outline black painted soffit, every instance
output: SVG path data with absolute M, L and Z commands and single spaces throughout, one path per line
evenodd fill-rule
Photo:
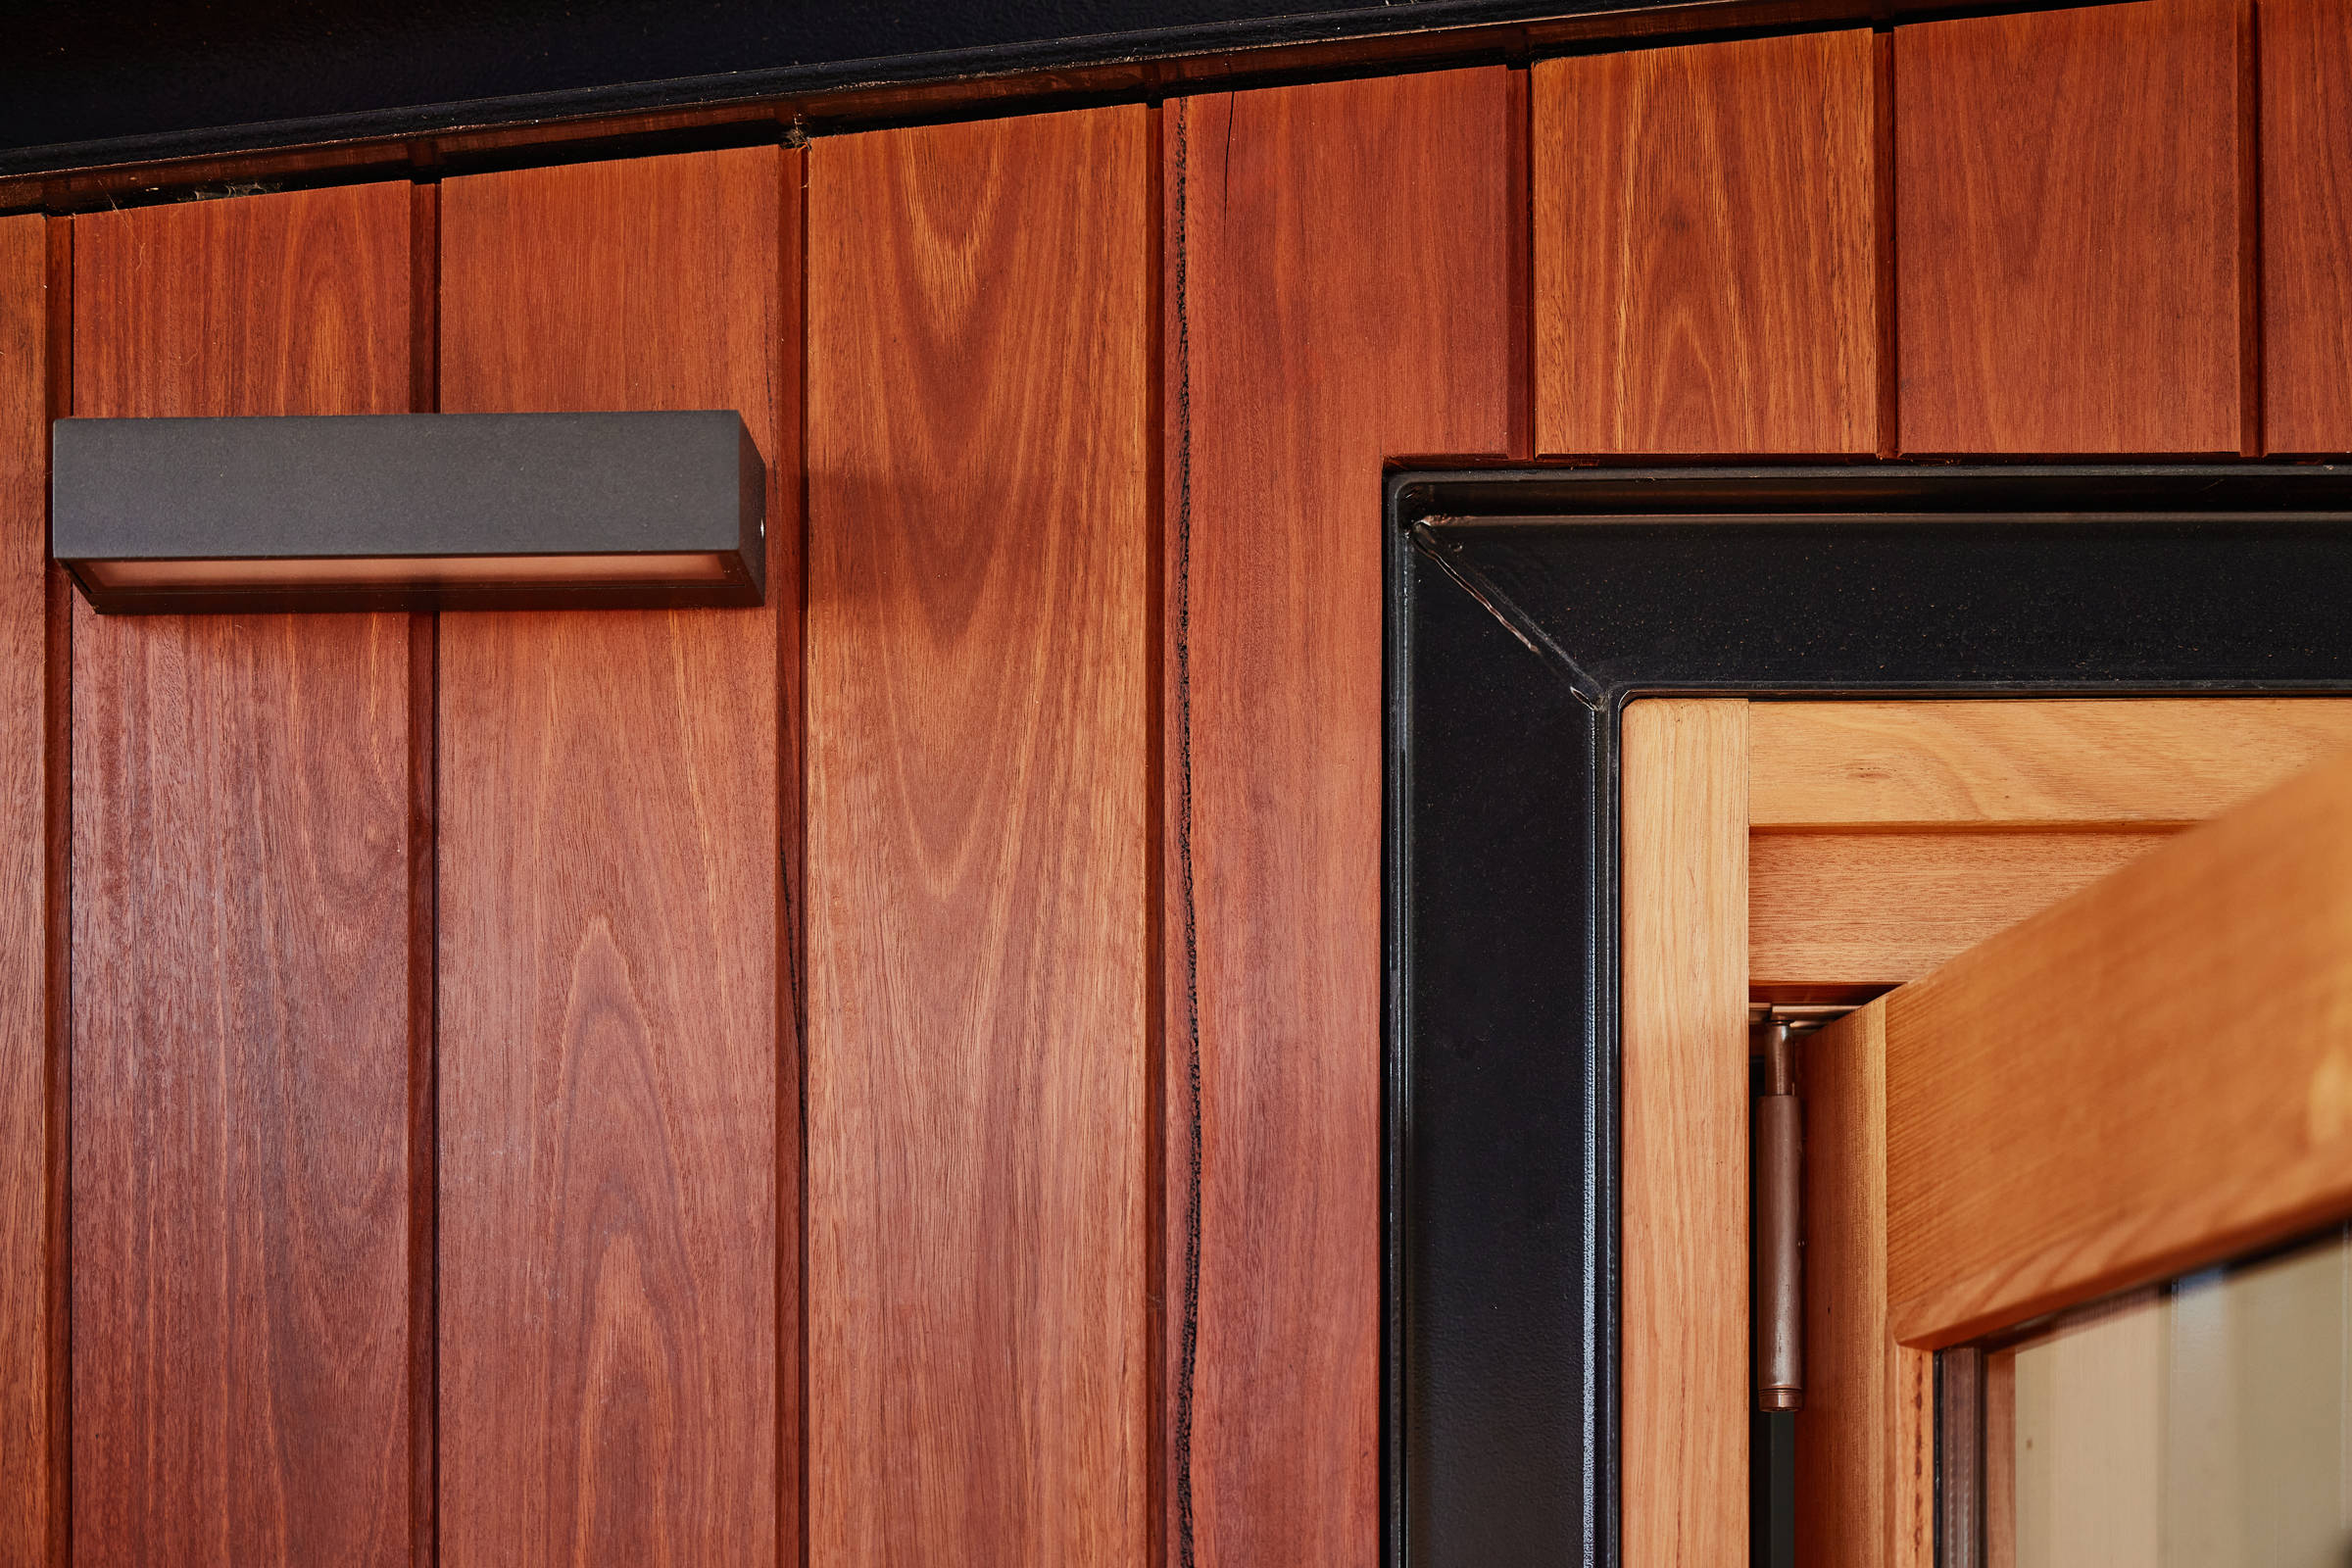
M 945 82 L 1543 21 L 1614 18 L 1636 32 L 1648 13 L 1752 13 L 1752 0 L 981 0 L 825 4 L 817 0 L 149 0 L 83 6 L 57 0 L 0 0 L 0 176 L 316 143 L 427 134 L 449 128 L 820 94 L 856 87 Z M 1869 15 L 1873 0 L 1811 0 L 1829 9 Z

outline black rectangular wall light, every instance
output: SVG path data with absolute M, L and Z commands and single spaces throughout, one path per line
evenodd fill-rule
M 754 606 L 763 602 L 763 461 L 736 411 L 181 418 L 67 418 L 54 423 L 52 551 L 100 613 L 431 609 L 534 609 Z

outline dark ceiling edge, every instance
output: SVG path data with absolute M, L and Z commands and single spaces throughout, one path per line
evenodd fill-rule
M 70 210 L 138 193 L 197 191 L 223 180 L 292 177 L 312 181 L 395 165 L 439 163 L 580 141 L 717 129 L 746 122 L 804 123 L 812 130 L 1013 112 L 1093 98 L 1135 98 L 1326 74 L 1423 69 L 1591 47 L 1682 41 L 1697 35 L 1841 25 L 2112 2 L 2108 0 L 1429 0 L 1412 4 L 662 80 L 0 151 L 0 211 Z
M 641 82 L 0 150 L 0 212 L 58 211 L 224 192 L 210 187 L 248 181 L 321 183 L 399 167 L 560 161 L 590 144 L 730 138 L 764 123 L 781 136 L 1191 93 L 1330 76 L 1383 74 L 1728 36 L 2125 3 L 2129 0 L 1426 0 L 1334 12 Z
M 1141 67 L 1189 57 L 1259 52 L 1291 45 L 1402 40 L 1544 22 L 1597 24 L 1609 34 L 1653 30 L 1661 22 L 1680 30 L 1726 14 L 1836 9 L 1862 18 L 1871 12 L 1870 0 L 1833 0 L 1828 6 L 1796 0 L 1762 6 L 1754 0 L 1426 0 L 1418 5 L 1378 7 L 724 74 L 14 149 L 0 153 L 0 178 L 343 141 L 398 138 L 516 123 L 837 95 L 864 89 L 933 85 L 1124 65 Z

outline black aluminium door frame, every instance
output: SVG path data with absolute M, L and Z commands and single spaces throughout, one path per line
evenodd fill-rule
M 1894 465 L 1397 472 L 1387 482 L 1384 1041 L 1387 1066 L 1384 1535 L 1392 1568 L 1484 1568 L 1618 1562 L 1617 1365 L 1618 724 L 1628 700 L 1666 694 L 1782 697 L 2352 693 L 2352 466 L 2139 463 L 2055 466 Z

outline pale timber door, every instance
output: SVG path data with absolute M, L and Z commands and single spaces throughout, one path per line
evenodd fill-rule
M 1817 1564 L 2130 1565 L 2340 1564 L 2352 1556 L 2352 759 L 2325 763 L 2170 843 L 1867 1005 L 1805 1042 L 1808 1390 L 1798 1428 L 1799 1559 Z

